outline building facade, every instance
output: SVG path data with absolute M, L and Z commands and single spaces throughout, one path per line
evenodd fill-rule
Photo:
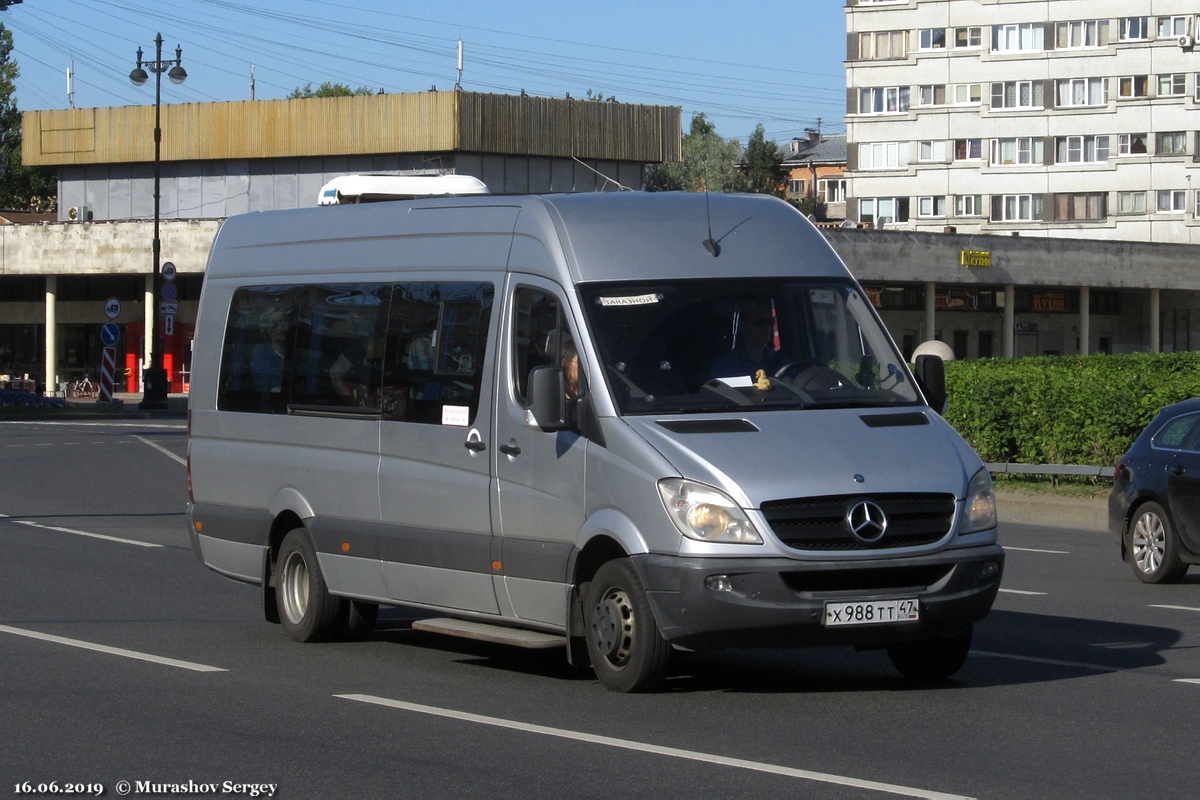
M 1200 8 L 1194 0 L 847 0 L 847 58 L 848 218 L 902 230 L 1082 238 L 1200 244 L 1200 50 L 1195 44 Z

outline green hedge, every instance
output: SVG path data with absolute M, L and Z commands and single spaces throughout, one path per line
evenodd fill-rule
M 989 359 L 946 363 L 946 378 L 950 401 L 946 418 L 987 462 L 1045 464 L 1113 465 L 1162 406 L 1200 395 L 1200 351 L 1178 353 L 1107 356 Z

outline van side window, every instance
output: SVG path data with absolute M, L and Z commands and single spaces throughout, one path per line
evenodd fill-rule
M 217 406 L 219 410 L 279 414 L 286 413 L 289 399 L 288 385 L 290 380 L 287 358 L 292 346 L 302 289 L 293 286 L 241 287 L 233 295 L 224 341 L 219 380 Z
M 474 419 L 478 408 L 486 349 L 486 341 L 495 288 L 491 283 L 456 282 L 411 282 L 396 285 L 393 291 L 386 349 L 387 356 L 383 379 L 383 410 L 386 419 L 441 425 L 448 419 Z
M 586 387 L 571 385 L 571 367 L 567 359 L 576 359 L 575 373 L 582 382 L 583 371 L 578 369 L 576 341 L 567 322 L 558 298 L 549 292 L 529 287 L 519 287 L 514 296 L 513 345 L 514 391 L 521 404 L 528 404 L 527 393 L 529 372 L 535 367 L 547 365 L 563 367 L 568 394 L 572 399 L 581 395 Z
M 378 410 L 380 406 L 385 337 L 391 287 L 377 284 L 328 284 L 305 287 L 299 312 L 290 360 L 293 375 L 290 402 L 293 407 L 347 407 L 364 410 Z

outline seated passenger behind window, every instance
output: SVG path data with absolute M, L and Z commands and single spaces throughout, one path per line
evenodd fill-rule
M 253 348 L 250 366 L 253 387 L 256 392 L 277 393 L 282 391 L 288 328 L 283 312 L 278 309 L 270 309 L 261 316 L 259 323 L 267 338 L 266 342 L 259 343 Z
M 769 303 L 758 302 L 738 308 L 733 318 L 735 344 L 732 349 L 717 356 L 711 364 L 709 378 L 736 377 L 754 378 L 758 370 L 764 370 L 768 376 L 773 376 L 776 370 L 786 365 L 790 360 L 782 351 L 775 349 L 774 334 L 774 317 Z
M 365 340 L 356 339 L 347 343 L 330 369 L 330 377 L 335 393 L 350 405 L 365 407 L 378 405 L 378 374 L 383 354 L 383 344 L 381 339 L 376 336 Z
M 565 337 L 560 350 L 560 363 L 563 373 L 566 400 L 570 403 L 578 400 L 581 395 L 580 379 L 579 358 L 576 346 L 572 338 Z

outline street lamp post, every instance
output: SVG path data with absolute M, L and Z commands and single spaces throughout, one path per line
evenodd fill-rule
M 163 361 L 163 346 L 160 319 L 160 308 L 162 284 L 161 266 L 160 216 L 161 142 L 161 74 L 166 71 L 172 83 L 182 84 L 188 75 L 181 65 L 181 47 L 176 47 L 176 58 L 163 61 L 162 56 L 163 39 L 160 32 L 155 38 L 156 56 L 154 61 L 145 61 L 140 46 L 137 51 L 137 65 L 128 77 L 135 86 L 143 86 L 149 78 L 148 72 L 155 74 L 154 179 L 153 197 L 154 202 L 152 330 L 150 336 L 150 364 L 143 374 L 144 396 L 138 408 L 145 410 L 166 409 L 169 387 Z

